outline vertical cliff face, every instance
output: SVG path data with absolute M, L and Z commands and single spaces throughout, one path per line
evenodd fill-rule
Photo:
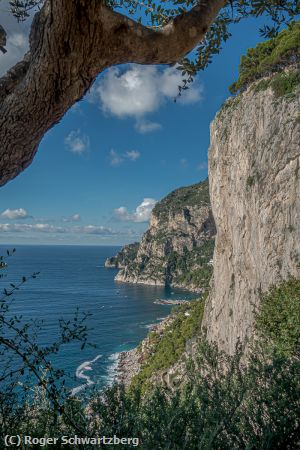
M 243 341 L 253 333 L 254 312 L 259 304 L 261 294 L 280 281 L 291 276 L 300 278 L 300 97 L 299 86 L 285 96 L 275 92 L 270 83 L 270 78 L 252 85 L 243 93 L 226 103 L 211 125 L 211 145 L 209 155 L 209 172 L 211 203 L 217 230 L 214 259 L 214 277 L 211 295 L 207 303 L 204 322 L 207 329 L 208 338 L 217 342 L 221 348 L 233 354 L 237 340 Z

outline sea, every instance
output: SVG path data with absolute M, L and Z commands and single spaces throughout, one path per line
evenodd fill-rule
M 193 299 L 196 295 L 178 289 L 122 283 L 113 281 L 118 269 L 104 268 L 105 259 L 116 254 L 121 248 L 114 246 L 76 246 L 0 245 L 0 255 L 5 255 L 7 250 L 17 249 L 6 261 L 8 265 L 6 269 L 0 269 L 3 276 L 0 280 L 1 291 L 11 283 L 16 284 L 24 277 L 28 277 L 35 272 L 40 272 L 36 279 L 30 279 L 12 296 L 11 313 L 22 316 L 22 321 L 37 320 L 43 329 L 38 333 L 38 343 L 43 346 L 48 346 L 57 339 L 59 330 L 58 323 L 60 319 L 73 320 L 77 307 L 81 313 L 88 314 L 85 324 L 88 329 L 88 341 L 92 346 L 87 345 L 81 351 L 81 343 L 73 342 L 63 345 L 58 354 L 52 356 L 52 362 L 55 367 L 65 370 L 66 382 L 71 395 L 86 394 L 91 388 L 100 390 L 113 383 L 117 372 L 118 355 L 122 352 L 135 348 L 153 326 L 158 323 L 170 313 L 172 306 L 155 304 L 155 299 Z

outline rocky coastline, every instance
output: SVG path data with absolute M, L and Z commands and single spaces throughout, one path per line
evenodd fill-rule
M 131 350 L 122 352 L 118 356 L 115 382 L 122 384 L 127 388 L 130 384 L 134 376 L 138 374 L 145 359 L 151 355 L 152 346 L 148 334 L 141 342 L 138 346 Z M 162 335 L 166 327 L 167 327 L 172 323 L 174 319 L 174 315 L 171 313 L 160 322 L 152 327 L 151 331 L 158 335 Z
M 167 287 L 177 289 L 179 289 L 190 293 L 201 294 L 206 290 L 198 286 L 192 284 L 188 286 L 185 284 L 175 283 L 171 283 L 171 284 L 166 286 L 166 283 L 162 282 L 158 280 L 150 279 L 143 279 L 129 278 L 129 277 L 125 280 L 123 277 L 122 273 L 119 275 L 118 273 L 115 277 L 115 282 L 118 283 L 125 283 L 150 286 L 156 286 Z M 115 268 L 115 265 L 114 267 L 106 265 L 105 267 L 108 268 Z
M 124 384 L 125 387 L 128 387 L 133 377 L 138 374 L 141 366 L 140 360 L 140 356 L 137 347 L 132 350 L 121 352 L 118 357 L 118 363 L 116 373 L 117 373 L 116 377 L 116 381 L 121 384 Z
M 180 299 L 176 300 L 162 299 L 157 299 L 152 303 L 162 305 L 179 305 L 190 304 L 190 301 L 188 300 L 184 300 Z

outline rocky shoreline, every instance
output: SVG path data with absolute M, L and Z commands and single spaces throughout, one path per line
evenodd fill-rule
M 125 283 L 141 285 L 152 286 L 166 287 L 166 282 L 162 282 L 158 280 L 149 279 L 145 279 L 129 278 L 125 279 L 122 274 L 122 273 L 119 272 L 115 277 L 115 282 L 120 283 Z M 201 287 L 192 285 L 186 286 L 188 285 L 177 283 L 172 283 L 167 286 L 167 287 L 177 289 L 183 290 L 189 292 L 198 294 L 202 294 L 203 293 L 203 289 Z M 112 266 L 110 266 L 106 265 L 106 268 L 112 268 Z
M 143 362 L 151 353 L 151 345 L 150 340 L 148 334 L 141 342 L 138 347 L 128 351 L 121 352 L 118 356 L 118 360 L 116 372 L 116 377 L 115 381 L 125 385 L 125 387 L 128 387 L 133 377 L 138 374 L 141 368 Z M 165 318 L 160 322 L 152 327 L 151 331 L 159 335 L 163 334 L 164 330 L 168 326 L 172 323 L 174 319 L 174 315 L 171 313 Z
M 188 300 L 183 300 L 179 299 L 177 300 L 161 299 L 157 299 L 152 303 L 162 305 L 172 305 L 177 306 L 179 305 L 190 304 L 190 301 Z
M 117 371 L 116 380 L 117 382 L 126 386 L 124 387 L 128 387 L 133 377 L 138 374 L 141 366 L 140 360 L 140 356 L 137 347 L 132 350 L 121 352 L 118 357 L 118 363 L 116 373 Z

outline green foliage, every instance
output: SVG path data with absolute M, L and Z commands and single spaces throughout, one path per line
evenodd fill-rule
M 209 191 L 209 187 L 208 180 L 186 187 L 180 188 L 173 191 L 169 194 L 162 200 L 156 204 L 153 210 L 154 215 L 161 219 L 166 219 L 170 214 L 174 214 L 182 210 L 185 210 L 186 207 L 197 206 L 210 205 Z
M 233 93 L 243 90 L 252 82 L 272 72 L 276 72 L 282 67 L 295 61 L 300 58 L 300 22 L 293 23 L 286 29 L 281 32 L 275 37 L 265 42 L 259 44 L 254 48 L 250 48 L 247 52 L 246 56 L 242 56 L 239 71 L 239 79 L 230 87 L 230 91 Z M 285 79 L 285 84 L 295 84 L 295 80 L 290 82 L 290 83 Z M 279 89 L 280 94 L 285 91 L 288 87 L 284 89 Z M 282 84 L 283 80 L 278 81 L 278 83 Z M 276 82 L 274 88 L 276 91 Z
M 204 290 L 208 289 L 210 280 L 213 272 L 213 266 L 208 263 L 213 259 L 214 246 L 215 242 L 213 238 L 205 241 L 201 246 L 195 248 L 191 251 L 182 256 L 183 255 L 177 255 L 176 263 L 176 268 L 180 274 L 174 277 L 174 282 L 188 286 L 191 285 L 196 286 Z
M 74 398 L 65 402 L 66 412 L 81 431 L 62 421 L 60 416 L 55 417 L 41 393 L 36 397 L 36 401 L 23 417 L 24 421 L 15 422 L 10 430 L 12 434 L 43 436 L 103 436 L 131 436 L 139 439 L 139 449 L 144 450 L 232 450 L 251 449 L 278 450 L 282 449 L 291 450 L 299 447 L 299 403 L 300 399 L 299 360 L 285 358 L 271 353 L 266 354 L 259 346 L 253 352 L 247 367 L 241 363 L 242 352 L 238 348 L 235 357 L 227 356 L 217 350 L 215 346 L 202 343 L 198 349 L 195 362 L 189 362 L 186 381 L 180 390 L 172 391 L 162 387 L 157 387 L 143 396 L 138 388 L 129 393 L 125 391 L 124 387 L 115 385 L 99 395 L 95 393 L 89 404 L 89 414 L 87 414 L 83 404 Z M 104 448 L 99 446 L 74 444 L 61 447 L 69 449 L 81 449 Z M 30 450 L 38 447 L 21 445 L 21 450 Z M 124 449 L 133 449 L 134 445 L 121 445 Z M 109 445 L 113 449 L 119 449 L 120 445 Z M 8 410 L 7 420 L 12 416 Z M 54 446 L 45 446 L 49 450 Z
M 5 339 L 28 351 L 22 355 L 32 359 L 28 369 L 39 373 L 36 384 L 23 383 L 24 377 L 17 364 L 13 369 L 17 372 L 1 380 L 0 399 L 0 432 L 1 444 L 6 434 L 39 437 L 75 436 L 89 438 L 95 436 L 133 437 L 140 440 L 134 444 L 121 445 L 125 450 L 137 446 L 142 450 L 239 450 L 243 449 L 288 450 L 299 448 L 300 365 L 299 360 L 300 281 L 292 279 L 270 291 L 263 301 L 257 320 L 259 337 L 250 352 L 247 364 L 243 364 L 243 349 L 238 345 L 234 356 L 225 355 L 213 345 L 201 341 L 194 359 L 186 361 L 185 377 L 179 389 L 175 390 L 159 385 L 144 392 L 144 384 L 150 374 L 145 373 L 145 379 L 135 383 L 129 392 L 116 384 L 102 392 L 94 392 L 89 401 L 88 408 L 81 398 L 68 398 L 63 383 L 54 383 L 61 377 L 48 366 L 42 373 L 41 364 L 44 349 L 37 346 L 30 347 L 33 336 L 18 322 L 10 325 L 18 330 L 19 342 L 11 334 L 8 339 L 1 333 L 0 347 L 1 352 L 7 343 Z M 179 358 L 188 340 L 195 336 L 199 338 L 204 302 L 199 301 L 178 308 L 172 325 L 159 337 L 152 332 L 153 350 L 149 357 L 154 371 L 166 367 L 166 358 L 170 364 Z M 47 450 L 54 448 L 79 449 L 105 448 L 105 445 L 79 444 L 62 445 L 58 442 L 56 446 L 50 445 L 42 446 Z M 5 308 L 11 290 L 18 288 L 17 284 L 4 293 L 1 309 L 3 328 L 6 319 Z M 21 441 L 20 450 L 29 450 L 39 447 L 35 445 L 26 445 Z M 121 446 L 112 444 L 110 448 L 117 450 Z M 266 345 L 270 340 L 274 345 Z M 169 356 L 170 351 L 175 359 Z M 6 370 L 3 364 L 1 370 Z
M 294 91 L 296 87 L 300 86 L 300 72 L 299 70 L 291 73 L 284 73 L 274 77 L 271 82 L 270 85 L 272 88 L 276 97 L 279 97 L 290 94 Z M 300 38 L 300 33 L 299 35 L 299 40 Z
M 187 272 L 183 275 L 179 277 L 178 278 L 178 282 L 181 283 L 186 286 L 192 285 L 193 287 L 197 287 L 202 289 L 203 290 L 207 289 L 209 286 L 210 280 L 213 273 L 213 267 L 210 265 L 202 265 L 202 267 L 191 270 Z
M 135 260 L 129 260 L 126 262 L 128 271 L 131 273 L 143 274 L 145 269 L 148 278 L 164 280 L 168 286 L 176 284 L 183 286 L 197 288 L 203 292 L 208 288 L 211 277 L 213 271 L 213 267 L 210 263 L 213 257 L 214 247 L 214 239 L 207 239 L 202 244 L 189 251 L 186 247 L 184 254 L 173 251 L 169 253 L 165 256 L 154 260 L 148 258 L 138 264 Z M 174 237 L 161 229 L 155 236 L 155 241 L 162 244 L 166 243 L 168 239 Z M 111 261 L 115 259 L 111 257 Z
M 174 364 L 180 357 L 186 348 L 187 341 L 200 334 L 201 326 L 204 310 L 204 299 L 194 301 L 188 305 L 182 305 L 173 312 L 175 316 L 173 322 L 164 329 L 163 333 L 159 334 L 155 332 L 151 332 L 149 336 L 149 344 L 151 349 L 151 353 L 147 358 L 138 375 L 135 376 L 132 382 L 133 388 L 142 387 L 143 391 L 150 386 L 148 382 L 152 376 L 157 372 L 168 368 Z
M 135 264 L 134 260 L 135 261 L 139 247 L 139 244 L 140 243 L 136 242 L 131 244 L 126 245 L 118 252 L 116 256 L 109 258 L 108 260 L 111 266 L 113 266 L 117 267 L 120 265 L 126 265 Z
M 260 92 L 265 90 L 269 88 L 271 80 L 269 79 L 264 79 L 255 84 L 253 88 L 255 92 Z
M 261 309 L 257 318 L 257 328 L 260 335 L 269 339 L 279 353 L 285 355 L 300 354 L 300 280 L 292 279 L 276 287 L 272 288 L 267 296 L 263 298 Z
M 275 97 L 279 98 L 279 97 L 292 95 L 300 86 L 300 70 L 290 71 L 291 72 L 282 73 L 274 75 L 271 79 L 264 79 L 258 82 L 254 87 L 255 92 L 259 92 L 265 90 L 270 87 L 272 88 L 274 93 Z

